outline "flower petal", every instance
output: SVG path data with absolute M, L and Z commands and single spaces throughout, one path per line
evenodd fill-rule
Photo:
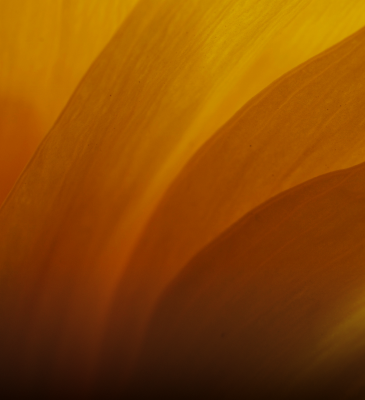
M 88 68 L 112 36 L 138 0 L 72 0 L 36 0 L 0 0 L 0 7 L 0 147 L 0 205 L 42 138 L 48 132 Z
M 181 0 L 165 1 L 146 0 L 140 2 L 86 75 L 53 129 L 42 144 L 0 212 L 0 261 L 3 276 L 0 281 L 2 361 L 11 377 L 23 382 L 25 388 L 45 381 L 53 388 L 79 386 L 81 391 L 90 385 L 101 338 L 115 289 L 124 271 L 126 263 L 148 219 L 168 186 L 192 154 L 217 128 L 219 117 L 213 127 L 210 122 L 213 115 L 220 112 L 221 99 L 226 97 L 240 79 L 251 53 L 265 43 L 308 3 L 303 1 L 256 1 L 212 0 L 201 2 Z M 113 351 L 123 355 L 121 362 L 123 371 L 128 372 L 134 355 L 136 341 L 119 343 Z M 139 293 L 139 285 L 129 288 Z
M 146 343 L 132 388 L 134 395 L 147 394 L 152 397 L 163 395 L 202 398 L 238 398 L 343 399 L 351 392 L 353 396 L 364 391 L 365 353 L 363 301 L 359 303 L 359 296 L 363 297 L 365 281 L 365 163 L 350 169 L 334 172 L 314 179 L 281 194 L 249 213 L 203 250 L 187 265 L 163 294 L 150 325 Z
M 133 7 L 140 0 L 109 0 L 101 2 L 80 0 L 69 2 L 62 0 L 34 4 L 32 0 L 0 0 L 0 32 L 3 39 L 0 45 L 0 60 L 2 67 L 0 78 L 0 169 L 0 204 L 6 196 L 40 140 L 53 124 L 89 65 Z M 209 117 L 203 118 L 201 129 L 207 136 L 230 117 L 244 103 L 275 79 L 290 69 L 357 30 L 365 23 L 365 4 L 360 0 L 340 1 L 319 0 L 315 2 L 278 0 L 269 1 L 249 1 L 244 6 L 246 15 L 234 19 L 231 25 L 238 28 L 237 34 L 245 37 L 244 47 L 237 46 L 237 51 L 243 51 L 242 62 L 237 65 L 236 71 L 221 84 L 217 99 L 212 104 Z M 228 24 L 222 23 L 219 29 L 215 29 L 215 36 L 202 56 L 210 69 L 212 49 L 217 51 L 217 37 L 228 38 L 233 33 L 225 32 Z M 23 129 L 24 121 L 28 128 Z M 215 111 L 219 103 L 219 112 Z
M 108 359 L 113 357 L 113 351 L 122 338 L 125 343 L 142 342 L 144 330 L 157 298 L 162 290 L 197 252 L 245 214 L 269 198 L 287 189 L 326 172 L 356 165 L 365 159 L 363 100 L 365 93 L 365 70 L 362 65 L 365 55 L 365 28 L 343 42 L 284 76 L 241 109 L 212 139 L 201 148 L 170 187 L 147 226 L 130 262 L 118 289 L 105 346 L 108 350 Z
M 46 381 L 53 387 L 75 388 L 75 380 L 82 392 L 89 385 L 109 305 L 128 256 L 138 235 L 159 198 L 179 168 L 206 137 L 199 134 L 202 123 L 212 114 L 224 80 L 241 64 L 255 43 L 248 40 L 260 32 L 259 42 L 270 36 L 275 23 L 286 22 L 301 1 L 278 1 L 267 4 L 267 8 L 253 7 L 254 1 L 240 3 L 232 0 L 218 0 L 201 2 L 181 0 L 165 1 L 146 0 L 140 2 L 86 75 L 54 127 L 38 149 L 33 159 L 0 211 L 0 263 L 3 272 L 0 284 L 2 365 L 6 365 L 10 378 L 24 383 L 21 387 L 28 388 Z M 243 29 L 237 24 L 238 20 L 248 25 Z

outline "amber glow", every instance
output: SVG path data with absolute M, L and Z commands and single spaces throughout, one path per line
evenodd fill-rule
M 184 381 L 187 399 L 194 391 L 202 398 L 212 393 L 284 396 L 344 396 L 364 390 L 362 289 L 365 283 L 363 268 L 363 201 L 362 184 L 365 153 L 363 103 L 365 88 L 365 30 L 365 5 L 362 1 L 242 0 L 174 0 L 42 1 L 36 4 L 29 0 L 0 1 L 0 60 L 3 66 L 0 73 L 0 203 L 8 195 L 0 211 L 0 354 L 5 386 L 21 392 L 85 396 L 132 393 L 165 393 L 172 399 Z
M 40 141 L 53 125 L 81 79 L 93 61 L 106 45 L 138 0 L 75 0 L 71 1 L 63 0 L 15 0 L 11 1 L 1 0 L 0 5 L 0 105 L 0 204 L 1 204 L 35 150 Z

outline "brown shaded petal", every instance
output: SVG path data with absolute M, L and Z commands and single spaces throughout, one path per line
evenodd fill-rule
M 288 21 L 301 2 L 284 0 L 268 3 L 244 2 L 212 0 L 202 2 L 181 0 L 162 1 L 146 0 L 140 2 L 86 75 L 54 127 L 41 145 L 0 212 L 0 304 L 2 351 L 2 364 L 11 378 L 22 383 L 25 391 L 44 382 L 54 389 L 62 382 L 65 388 L 88 388 L 111 296 L 124 268 L 124 263 L 147 219 L 167 186 L 185 161 L 206 138 L 208 133 L 200 129 L 214 112 L 225 80 L 236 76 L 251 48 L 269 37 L 273 29 Z
M 212 0 L 204 1 L 141 1 L 87 74 L 54 127 L 41 146 L 0 212 L 0 261 L 1 265 L 0 298 L 2 353 L 2 365 L 11 379 L 24 383 L 25 390 L 46 382 L 44 390 L 58 388 L 61 383 L 66 388 L 88 388 L 92 377 L 99 344 L 115 288 L 124 272 L 126 262 L 148 219 L 166 189 L 192 154 L 215 130 L 226 114 L 221 113 L 221 101 L 240 80 L 253 51 L 269 41 L 273 34 L 309 3 L 301 1 L 255 1 Z M 129 372 L 130 362 L 133 358 L 136 341 L 119 342 L 113 349 L 121 360 L 122 370 Z M 141 287 L 137 285 L 131 288 L 138 293 Z M 122 314 L 116 318 L 127 323 Z
M 134 394 L 180 396 L 184 398 L 258 398 L 323 399 L 358 398 L 365 393 L 365 327 L 363 293 L 365 282 L 365 163 L 353 168 L 324 175 L 283 193 L 249 213 L 203 250 L 188 264 L 164 292 L 151 322 L 145 346 L 132 389 Z
M 187 165 L 168 191 L 145 230 L 144 234 L 132 257 L 115 299 L 109 330 L 105 343 L 109 360 L 115 354 L 114 349 L 122 338 L 127 343 L 141 343 L 146 324 L 160 292 L 194 255 L 213 239 L 253 208 L 280 192 L 326 172 L 356 165 L 365 159 L 365 120 L 363 110 L 363 101 L 365 94 L 365 70 L 362 63 L 365 58 L 365 30 L 361 30 L 348 39 L 281 78 L 244 107 L 208 142 L 204 145 Z

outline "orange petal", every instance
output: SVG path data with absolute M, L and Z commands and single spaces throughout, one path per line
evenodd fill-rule
M 2 275 L 0 296 L 2 307 L 4 349 L 1 362 L 14 366 L 9 372 L 26 386 L 44 379 L 53 387 L 75 387 L 75 380 L 83 391 L 89 385 L 110 302 L 129 256 L 150 215 L 168 186 L 191 155 L 217 129 L 210 124 L 212 115 L 220 113 L 221 101 L 241 79 L 241 73 L 255 49 L 263 45 L 308 3 L 301 1 L 272 1 L 268 2 L 223 0 L 199 2 L 182 0 L 164 1 L 147 0 L 140 2 L 86 75 L 53 129 L 42 144 L 0 212 L 0 260 Z M 129 368 L 129 350 L 135 343 L 125 342 L 115 348 L 125 353 L 122 362 L 127 372 Z
M 0 45 L 0 137 L 0 204 L 5 197 L 41 139 L 53 124 L 89 65 L 128 14 L 138 0 L 109 0 L 101 2 L 79 0 L 71 2 L 61 1 L 35 3 L 30 0 L 0 0 L 0 32 L 3 39 Z M 238 6 L 235 11 L 218 22 L 201 49 L 201 67 L 210 70 L 215 60 L 213 54 L 220 51 L 223 41 L 232 42 L 224 51 L 234 47 L 239 54 L 232 54 L 231 65 L 240 58 L 233 71 L 218 83 L 216 93 L 210 92 L 210 105 L 200 119 L 199 133 L 194 130 L 193 135 L 201 139 L 207 137 L 233 114 L 241 105 L 275 79 L 290 69 L 357 30 L 365 23 L 365 5 L 362 1 L 320 0 L 315 2 L 279 0 L 262 1 L 250 0 Z M 212 1 L 201 2 L 200 8 L 211 8 Z M 29 128 L 23 129 L 23 121 L 30 120 Z M 185 12 L 176 4 L 176 14 Z M 148 0 L 145 0 L 147 8 L 146 14 L 153 11 L 148 10 Z M 183 145 L 190 148 L 190 142 Z
M 36 0 L 0 0 L 0 173 L 0 205 L 42 138 L 48 132 L 88 68 L 112 36 L 138 0 L 105 0 L 101 1 L 91 0 Z
M 5 332 L 1 335 L 4 346 L 2 363 L 14 367 L 12 377 L 23 382 L 25 388 L 44 379 L 53 387 L 75 387 L 74 380 L 83 391 L 89 386 L 100 339 L 114 289 L 123 271 L 124 263 L 153 208 L 180 167 L 206 136 L 198 134 L 202 124 L 212 112 L 222 84 L 236 67 L 245 62 L 245 57 L 255 44 L 248 41 L 251 36 L 259 33 L 268 38 L 276 23 L 286 22 L 300 2 L 280 1 L 268 4 L 266 11 L 251 6 L 256 2 L 237 2 L 233 0 L 200 2 L 146 0 L 139 3 L 86 75 L 54 127 L 38 149 L 33 159 L 0 211 L 0 262 L 2 269 L 1 292 L 1 315 Z M 242 32 L 237 20 L 244 22 L 250 9 L 255 17 Z
M 362 65 L 365 55 L 365 30 L 362 30 L 345 41 L 286 75 L 242 108 L 191 160 L 169 189 L 150 221 L 130 261 L 125 275 L 119 286 L 111 321 L 110 334 L 105 342 L 111 356 L 121 337 L 127 343 L 141 343 L 145 326 L 159 294 L 168 283 L 195 254 L 234 222 L 256 206 L 282 191 L 326 172 L 356 165 L 365 159 L 363 100 L 365 93 L 365 70 Z
M 363 293 L 365 282 L 365 184 L 365 163 L 353 168 L 324 175 L 283 193 L 254 210 L 234 225 L 196 256 L 183 270 L 163 294 L 150 325 L 146 343 L 132 387 L 133 395 L 147 394 L 151 397 L 164 395 L 173 398 L 177 394 L 183 398 L 238 398 L 341 399 L 350 393 L 354 396 L 364 392 L 365 354 L 365 325 L 363 301 L 359 308 L 358 296 Z

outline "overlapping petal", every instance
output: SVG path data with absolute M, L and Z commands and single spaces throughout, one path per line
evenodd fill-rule
M 247 82 L 241 76 L 250 76 L 258 52 L 276 41 L 281 44 L 279 33 L 276 38 L 272 35 L 310 5 L 302 1 L 248 1 L 218 0 L 202 2 L 145 0 L 140 2 L 88 72 L 56 124 L 40 147 L 0 212 L 1 314 L 2 363 L 11 379 L 21 380 L 26 388 L 35 388 L 46 380 L 49 391 L 61 383 L 67 388 L 78 386 L 82 393 L 90 384 L 111 300 L 119 280 L 132 283 L 122 295 L 122 307 L 131 308 L 132 313 L 110 314 L 125 335 L 115 342 L 112 322 L 112 351 L 117 360 L 116 365 L 108 347 L 105 352 L 106 371 L 113 369 L 119 385 L 127 375 L 139 345 L 146 318 L 156 297 L 179 267 L 165 274 L 168 263 L 161 266 L 163 276 L 156 271 L 156 289 L 141 296 L 152 267 L 158 269 L 152 257 L 146 268 L 141 264 L 123 277 L 128 260 L 150 216 L 166 190 L 188 159 L 247 98 L 254 88 L 242 94 L 233 89 Z M 222 225 L 206 225 L 213 232 L 187 248 L 191 254 L 237 217 L 276 192 L 265 183 L 267 167 L 262 161 L 271 150 L 263 140 L 260 149 L 262 154 L 256 177 L 262 186 L 250 188 L 252 196 L 233 212 L 222 207 Z M 261 124 L 273 107 L 279 109 L 290 94 L 290 88 L 285 88 L 286 79 L 280 90 L 253 118 L 253 124 Z M 282 177 L 290 170 L 283 168 L 276 187 L 277 191 L 322 172 L 311 169 L 291 181 Z M 232 165 L 222 179 L 229 185 L 230 178 L 237 183 L 237 169 Z M 292 109 L 286 107 L 280 121 L 290 120 Z M 271 145 L 278 151 L 288 135 L 282 135 L 281 141 Z M 335 8 L 351 11 L 340 2 L 331 2 Z M 356 94 L 361 94 L 361 85 L 348 108 L 357 107 Z M 167 245 L 177 237 L 167 235 L 161 246 Z M 359 20 L 345 27 L 341 34 L 356 27 Z M 299 80 L 313 73 L 311 63 Z M 314 98 L 318 92 L 304 94 L 302 101 Z M 316 116 L 319 121 L 327 115 L 321 107 Z M 299 17 L 298 26 L 305 29 L 307 19 Z M 364 5 L 354 0 L 354 9 L 361 10 Z M 330 3 L 323 1 L 318 9 L 324 11 Z M 360 43 L 347 53 L 359 51 Z M 288 32 L 293 32 L 295 25 L 289 25 Z M 361 157 L 354 153 L 353 163 Z M 264 94 L 258 103 L 266 103 Z M 201 180 L 202 188 L 210 182 Z M 291 117 L 297 122 L 299 113 Z M 165 224 L 164 216 L 157 224 Z M 301 58 L 294 57 L 294 65 Z
M 1 211 L 0 220 L 2 279 L 1 283 L 3 332 L 3 362 L 14 366 L 13 375 L 31 381 L 45 375 L 50 383 L 61 379 L 68 387 L 75 374 L 81 388 L 89 378 L 112 292 L 123 270 L 123 264 L 147 218 L 167 185 L 183 162 L 206 137 L 196 134 L 212 112 L 222 83 L 247 55 L 251 47 L 249 39 L 259 26 L 263 38 L 268 37 L 275 22 L 289 20 L 291 11 L 301 2 L 281 1 L 269 4 L 264 14 L 261 6 L 255 10 L 255 20 L 239 35 L 238 19 L 244 21 L 254 2 L 237 3 L 233 0 L 200 2 L 146 0 L 138 4 L 131 15 L 88 72 L 55 126 L 42 144 Z
M 284 190 L 327 172 L 356 165 L 365 160 L 365 120 L 362 111 L 365 88 L 365 71 L 361 65 L 365 56 L 365 30 L 361 30 L 353 36 L 293 71 L 276 82 L 242 108 L 212 139 L 201 148 L 170 187 L 150 221 L 132 257 L 118 291 L 109 335 L 106 341 L 110 356 L 121 337 L 127 342 L 142 341 L 142 335 L 159 293 L 196 253 L 246 213 L 273 196 Z
M 36 4 L 32 1 L 17 0 L 12 2 L 4 1 L 0 3 L 1 32 L 0 59 L 2 66 L 0 78 L 0 113 L 1 150 L 0 203 L 4 199 L 39 142 L 52 125 L 90 64 L 134 6 L 138 0 L 111 0 L 100 2 L 79 0 L 71 2 L 58 0 L 52 2 L 44 1 Z M 244 16 L 232 15 L 232 20 L 226 19 L 222 21 L 202 55 L 210 69 L 212 60 L 211 53 L 219 50 L 216 43 L 229 37 L 234 32 L 226 32 L 228 24 L 246 39 L 242 48 L 237 47 L 237 51 L 243 51 L 244 58 L 234 73 L 223 80 L 211 109 L 207 109 L 210 118 L 203 118 L 201 129 L 207 136 L 234 113 L 241 105 L 275 79 L 296 65 L 355 31 L 365 23 L 364 3 L 359 0 L 353 0 L 348 2 L 323 0 L 311 2 L 297 0 L 290 2 L 282 0 L 271 2 L 261 0 L 260 2 L 246 2 Z M 215 112 L 218 103 L 220 112 Z M 206 7 L 203 1 L 201 7 Z
M 138 0 L 105 0 L 101 1 L 89 0 L 0 0 L 0 7 L 0 181 L 0 205 L 42 138 L 48 132 L 88 68 L 107 43 Z
M 196 256 L 183 270 L 163 294 L 151 323 L 133 386 L 133 394 L 181 396 L 185 398 L 194 397 L 322 399 L 358 398 L 364 393 L 365 353 L 365 330 L 363 294 L 365 282 L 365 191 L 365 163 L 350 169 L 334 172 L 314 179 L 283 193 L 254 210 L 234 225 Z

